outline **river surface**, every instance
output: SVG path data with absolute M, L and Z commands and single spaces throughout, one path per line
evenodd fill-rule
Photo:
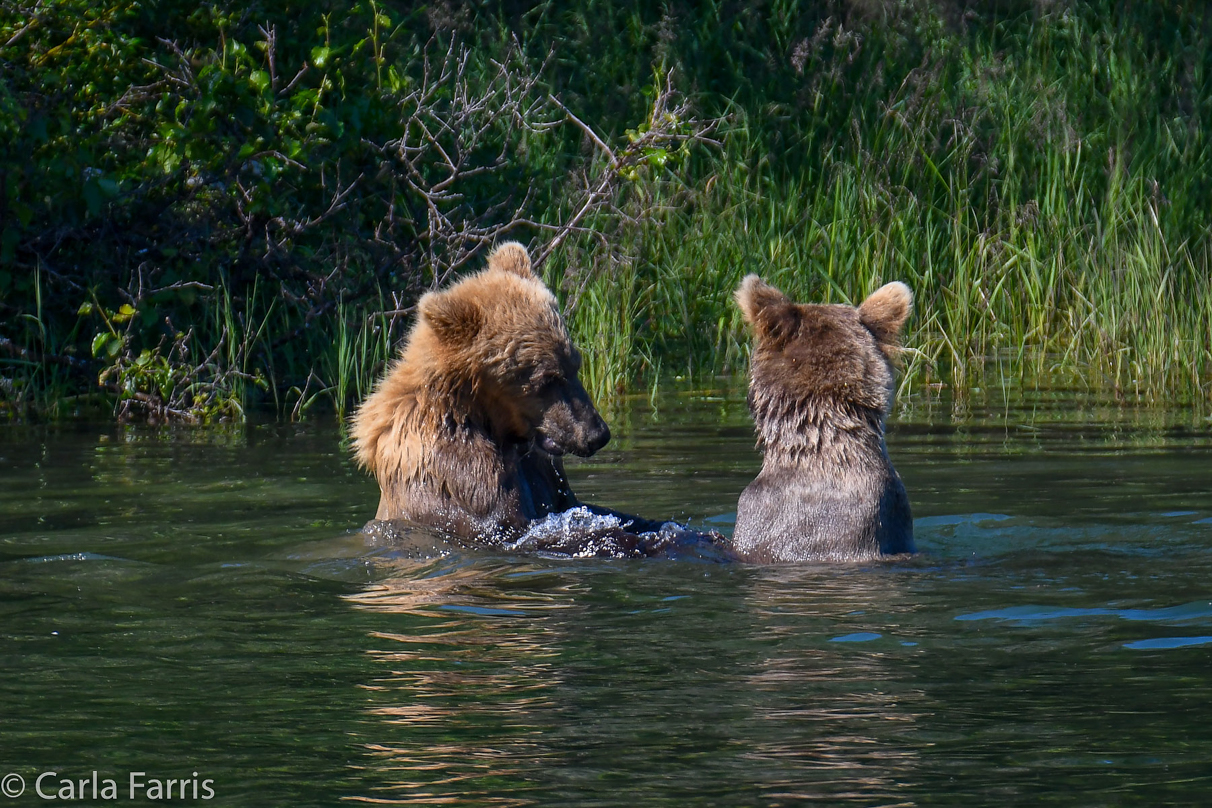
M 90 785 L 61 793 L 62 780 L 111 779 L 125 803 L 132 771 L 140 779 L 210 781 L 211 804 L 234 806 L 380 804 L 675 806 L 690 805 L 1115 805 L 1208 804 L 1212 799 L 1212 422 L 1196 412 L 1120 406 L 1075 395 L 1034 395 L 1013 402 L 919 405 L 893 422 L 888 445 L 913 500 L 918 557 L 870 565 L 759 567 L 698 561 L 559 560 L 466 554 L 419 561 L 368 546 L 356 531 L 375 510 L 378 489 L 352 465 L 334 422 L 193 429 L 69 425 L 0 427 L 0 775 L 21 774 L 25 795 L 0 804 L 36 805 L 35 778 L 63 804 L 94 804 Z M 614 417 L 614 442 L 595 458 L 569 465 L 575 488 L 585 501 L 730 532 L 737 496 L 760 466 L 741 392 L 664 395 L 655 410 L 641 400 Z

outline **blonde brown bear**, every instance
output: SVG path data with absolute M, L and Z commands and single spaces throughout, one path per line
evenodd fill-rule
M 416 323 L 402 352 L 352 418 L 352 434 L 357 463 L 374 474 L 382 492 L 376 518 L 423 525 L 482 546 L 502 546 L 519 540 L 536 521 L 578 507 L 560 459 L 565 452 L 588 457 L 607 443 L 611 435 L 578 378 L 581 356 L 571 341 L 553 295 L 532 270 L 530 259 L 521 244 L 505 243 L 490 255 L 486 269 L 443 290 L 427 293 L 418 302 Z M 649 551 L 634 533 L 659 529 L 661 525 L 599 509 L 585 509 L 584 515 L 559 531 L 555 548 L 549 538 L 536 547 L 582 555 L 644 555 Z M 610 514 L 605 527 L 590 514 Z

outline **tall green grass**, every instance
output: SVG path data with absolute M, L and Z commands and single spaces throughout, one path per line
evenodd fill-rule
M 1212 267 L 1209 260 L 1212 162 L 1204 130 L 1159 100 L 1185 95 L 1207 116 L 1212 104 L 1202 81 L 1209 51 L 1163 55 L 1121 21 L 1065 15 L 1029 26 L 1012 42 L 978 38 L 951 52 L 953 70 L 912 94 L 907 89 L 876 104 L 838 92 L 836 102 L 850 104 L 849 127 L 830 132 L 808 126 L 793 134 L 782 129 L 788 122 L 734 105 L 722 152 L 703 162 L 692 194 L 672 185 L 665 192 L 678 200 L 661 219 L 631 233 L 635 265 L 572 319 L 576 334 L 599 349 L 592 353 L 592 381 L 656 370 L 649 357 L 662 357 L 661 370 L 687 374 L 733 373 L 744 368 L 748 342 L 731 294 L 744 274 L 755 271 L 799 300 L 856 303 L 884 282 L 903 279 L 916 293 L 916 314 L 906 341 L 902 393 L 945 384 L 960 392 L 982 383 L 991 364 L 1020 383 L 1078 385 L 1149 400 L 1212 400 Z M 636 328 L 602 329 L 601 318 L 633 309 Z M 795 137 L 801 147 L 773 153 L 769 144 Z M 829 99 L 817 99 L 822 119 L 834 120 Z

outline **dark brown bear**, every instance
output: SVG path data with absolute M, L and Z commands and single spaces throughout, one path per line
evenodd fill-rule
M 561 457 L 566 452 L 589 457 L 608 442 L 611 434 L 577 377 L 582 358 L 570 340 L 554 296 L 533 272 L 528 254 L 519 243 L 506 243 L 493 252 L 484 271 L 419 299 L 417 321 L 401 354 L 353 416 L 351 433 L 357 462 L 373 473 L 382 491 L 376 519 L 437 528 L 442 534 L 480 546 L 503 547 L 525 540 L 527 549 L 582 555 L 646 555 L 657 550 L 635 534 L 660 530 L 662 525 L 598 508 L 581 508 L 566 479 Z M 566 512 L 568 516 L 530 537 L 537 520 Z
M 733 545 L 741 559 L 761 563 L 816 561 L 855 561 L 914 551 L 910 505 L 901 480 L 889 459 L 884 437 L 885 420 L 893 392 L 892 356 L 912 305 L 912 293 L 904 283 L 888 283 L 858 306 L 797 304 L 755 275 L 748 275 L 737 290 L 736 299 L 754 337 L 749 403 L 765 459 L 759 476 L 741 493 Z

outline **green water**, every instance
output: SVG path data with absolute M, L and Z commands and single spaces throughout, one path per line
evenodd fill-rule
M 813 797 L 828 805 L 1203 804 L 1212 792 L 1212 423 L 1192 412 L 1127 409 L 1079 398 L 1038 396 L 1013 405 L 920 408 L 896 421 L 888 443 L 913 500 L 920 556 L 908 562 L 854 567 L 761 568 L 690 561 L 564 561 L 466 555 L 417 562 L 365 544 L 354 532 L 374 511 L 378 490 L 350 465 L 334 424 L 258 425 L 221 430 L 59 426 L 0 428 L 0 774 L 19 772 L 28 784 L 24 796 L 0 804 L 44 804 L 33 790 L 36 776 L 111 778 L 126 803 L 129 773 L 213 781 L 213 805 L 301 806 L 358 803 L 492 805 L 793 805 Z M 736 498 L 759 466 L 741 396 L 666 396 L 655 415 L 644 402 L 616 418 L 612 446 L 570 470 L 577 490 L 588 501 L 729 531 Z

